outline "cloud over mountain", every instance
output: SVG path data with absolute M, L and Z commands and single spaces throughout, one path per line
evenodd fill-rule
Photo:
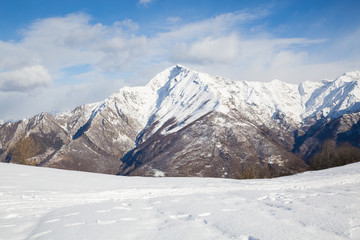
M 41 87 L 45 87 L 50 85 L 52 81 L 51 77 L 47 70 L 43 66 L 39 65 L 24 67 L 20 69 L 12 71 L 0 72 L 0 91 L 7 91 L 11 92 L 11 91 L 15 92 L 28 91 Z

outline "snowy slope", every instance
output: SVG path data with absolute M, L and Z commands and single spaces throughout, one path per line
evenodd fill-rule
M 0 164 L 0 239 L 156 239 L 301 239 L 360 239 L 360 163 L 316 172 L 308 172 L 288 177 L 263 180 L 233 180 L 202 178 L 157 178 L 123 177 L 41 168 L 9 164 Z

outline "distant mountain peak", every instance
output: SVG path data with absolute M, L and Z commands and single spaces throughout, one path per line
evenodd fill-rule
M 194 72 L 196 71 L 194 71 L 181 65 L 178 64 L 167 68 L 154 76 L 147 85 L 148 86 L 149 86 L 153 89 L 159 89 L 165 85 L 169 80 L 176 79 L 176 77 L 180 75 L 191 71 Z
M 356 81 L 360 81 L 360 71 L 351 71 L 353 72 L 349 72 L 345 73 L 339 77 L 334 80 L 336 81 L 342 81 L 347 82 Z

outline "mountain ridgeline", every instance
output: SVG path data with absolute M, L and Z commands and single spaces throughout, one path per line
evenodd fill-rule
M 347 73 L 331 81 L 313 82 L 306 81 L 298 85 L 285 83 L 278 80 L 263 82 L 232 81 L 221 77 L 215 77 L 177 65 L 156 75 L 146 86 L 121 89 L 102 102 L 80 106 L 70 112 L 54 116 L 44 112 L 29 119 L 0 125 L 0 161 L 5 162 L 122 175 L 153 176 L 186 176 L 240 178 L 272 177 L 296 173 L 308 169 L 309 165 L 317 169 L 359 160 L 360 134 L 360 72 Z M 341 149 L 342 155 L 333 151 L 334 159 L 343 159 L 337 163 L 326 164 L 323 160 L 330 149 Z

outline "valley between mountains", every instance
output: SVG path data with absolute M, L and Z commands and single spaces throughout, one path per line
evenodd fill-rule
M 328 147 L 346 146 L 353 154 L 348 158 L 359 158 L 358 152 L 360 145 L 360 71 L 347 73 L 333 80 L 324 80 L 320 82 L 312 82 L 306 81 L 298 85 L 285 83 L 278 80 L 263 82 L 234 81 L 221 77 L 216 77 L 177 65 L 158 73 L 147 85 L 139 87 L 124 87 L 102 102 L 79 106 L 72 111 L 54 116 L 47 113 L 41 113 L 31 118 L 16 122 L 0 124 L 0 161 L 5 162 L 65 169 L 123 175 L 152 176 L 185 176 L 239 178 L 273 177 L 305 171 L 312 158 Z

